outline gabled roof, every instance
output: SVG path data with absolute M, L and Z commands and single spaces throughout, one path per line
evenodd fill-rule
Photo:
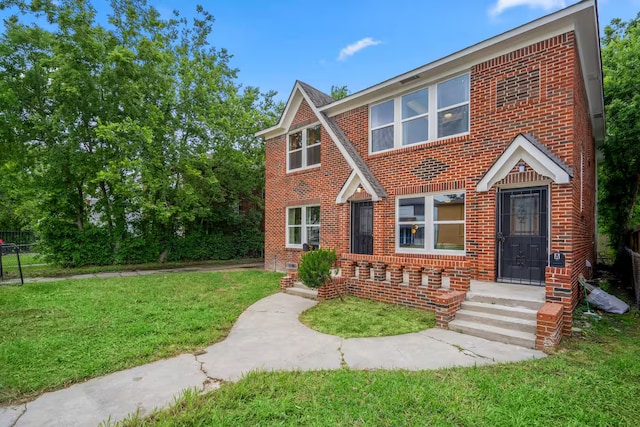
M 285 124 L 288 129 L 296 111 L 304 98 L 339 150 L 357 177 L 364 188 L 371 195 L 372 200 L 376 201 L 387 197 L 386 192 L 357 151 L 351 142 L 337 124 L 333 118 L 329 118 L 326 114 L 319 111 L 320 107 L 334 100 L 330 96 L 322 92 L 303 82 L 296 81 L 294 88 L 287 103 L 287 107 L 280 122 Z
M 299 80 L 295 82 L 300 85 L 304 90 L 307 94 L 312 102 L 316 107 L 322 107 L 335 101 L 331 96 Z
M 502 179 L 506 177 L 519 161 L 523 160 L 540 175 L 550 178 L 554 182 L 560 184 L 569 183 L 574 171 L 565 163 L 532 135 L 528 134 L 518 134 L 509 145 L 488 170 L 476 186 L 477 192 L 483 192 L 487 191 L 495 184 Z

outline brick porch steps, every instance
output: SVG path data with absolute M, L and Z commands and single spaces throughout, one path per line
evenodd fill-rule
M 290 287 L 285 290 L 285 293 L 298 296 L 303 297 L 308 299 L 317 300 L 317 294 L 318 294 L 317 290 L 312 289 L 306 286 L 301 282 L 294 282 L 293 287 Z
M 538 299 L 498 295 L 476 294 L 469 292 L 466 300 L 461 305 L 461 309 L 457 312 L 454 320 L 449 323 L 449 329 L 459 332 L 487 339 L 530 348 L 535 348 L 536 342 L 536 314 L 538 310 L 545 303 Z

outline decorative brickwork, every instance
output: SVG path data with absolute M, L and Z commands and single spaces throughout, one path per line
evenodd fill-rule
M 539 97 L 540 85 L 540 73 L 538 69 L 531 69 L 531 70 L 512 76 L 508 76 L 497 82 L 496 93 L 496 107 L 502 107 L 508 104 L 519 102 L 532 100 Z

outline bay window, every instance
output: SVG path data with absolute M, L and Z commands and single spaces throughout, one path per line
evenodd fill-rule
M 304 244 L 308 244 L 309 246 L 318 247 L 320 243 L 320 206 L 300 206 L 287 208 L 286 225 L 286 247 L 293 248 L 302 248 Z
M 398 198 L 396 213 L 396 251 L 400 253 L 440 253 L 463 254 L 465 239 L 465 193 L 447 193 L 445 194 L 429 194 Z
M 435 84 L 371 106 L 370 111 L 370 152 L 374 153 L 462 134 L 469 132 L 469 114 L 470 80 L 469 73 Z

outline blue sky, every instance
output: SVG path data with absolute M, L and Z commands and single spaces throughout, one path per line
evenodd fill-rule
M 231 64 L 240 69 L 239 79 L 241 83 L 278 91 L 278 98 L 286 101 L 296 78 L 328 93 L 333 85 L 347 85 L 352 93 L 462 49 L 576 2 L 568 0 L 494 0 L 440 1 L 326 0 L 319 2 L 288 0 L 233 0 L 207 3 L 206 8 L 217 18 L 211 42 L 217 46 L 227 48 L 234 56 Z M 626 20 L 634 18 L 640 10 L 640 0 L 600 0 L 598 5 L 601 29 L 616 16 Z M 340 51 L 361 41 L 362 50 L 352 49 L 353 55 L 340 57 Z M 182 0 L 179 10 L 193 9 L 192 0 Z M 505 6 L 501 11 L 496 10 L 496 5 Z
M 572 0 L 474 0 L 444 1 L 356 0 L 326 0 L 319 2 L 288 0 L 236 0 L 216 1 L 196 0 L 149 0 L 166 17 L 175 8 L 185 16 L 192 16 L 197 4 L 202 4 L 216 19 L 210 41 L 217 48 L 225 48 L 234 56 L 230 65 L 240 70 L 238 81 L 244 85 L 258 86 L 263 90 L 277 90 L 279 99 L 287 100 L 296 78 L 328 93 L 333 85 L 347 85 L 352 93 L 462 49 L 576 2 Z M 599 0 L 600 30 L 614 18 L 633 19 L 640 10 L 640 0 Z M 102 13 L 107 0 L 95 0 L 94 4 Z

